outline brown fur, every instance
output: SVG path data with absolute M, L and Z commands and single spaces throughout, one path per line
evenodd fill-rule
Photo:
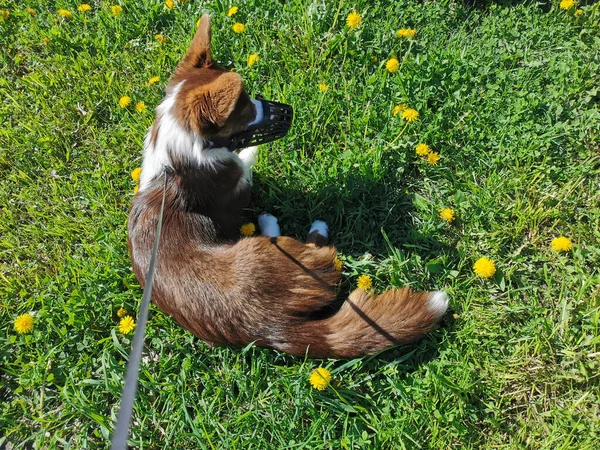
M 173 156 L 172 167 L 168 172 L 165 211 L 154 282 L 153 299 L 159 308 L 172 316 L 177 322 L 209 344 L 243 346 L 254 341 L 259 346 L 278 349 L 296 355 L 345 358 L 371 354 L 387 347 L 417 340 L 434 327 L 440 315 L 428 309 L 430 294 L 402 289 L 374 295 L 355 289 L 337 311 L 333 308 L 340 276 L 334 267 L 335 248 L 322 246 L 327 238 L 312 234 L 306 244 L 287 237 L 259 237 L 239 239 L 242 212 L 250 201 L 250 184 L 239 184 L 244 172 L 233 160 L 208 169 L 182 157 Z M 186 81 L 177 98 L 177 119 L 185 129 L 207 137 L 224 137 L 243 127 L 252 119 L 253 109 L 238 75 L 220 70 L 212 62 L 210 48 L 210 19 L 203 15 L 200 27 L 167 90 L 182 80 Z M 129 220 L 129 247 L 135 274 L 142 285 L 149 263 L 162 196 L 163 179 L 158 177 L 134 198 Z M 159 117 L 150 133 L 155 142 L 160 129 Z

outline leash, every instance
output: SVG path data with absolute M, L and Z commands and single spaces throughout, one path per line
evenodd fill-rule
M 128 432 L 131 421 L 133 406 L 138 383 L 139 371 L 145 335 L 145 331 L 149 310 L 149 306 L 153 283 L 159 242 L 162 228 L 167 182 L 167 174 L 164 170 L 164 180 L 162 200 L 153 248 L 150 263 L 145 280 L 145 284 L 138 319 L 138 323 L 134 336 L 132 348 L 127 367 L 126 379 L 123 391 L 115 430 L 112 439 L 111 450 L 126 450 L 127 446 Z

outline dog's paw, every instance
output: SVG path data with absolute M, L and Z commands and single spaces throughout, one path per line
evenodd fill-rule
M 262 236 L 271 237 L 277 237 L 281 235 L 280 229 L 277 218 L 270 214 L 261 214 L 258 218 L 258 222 L 261 233 Z
M 315 220 L 312 224 L 310 229 L 309 231 L 309 235 L 315 231 L 319 234 L 324 237 L 328 237 L 329 228 L 326 222 L 321 220 Z
M 252 168 L 255 165 L 256 161 L 256 156 L 258 149 L 257 145 L 252 147 L 245 148 L 239 152 L 239 157 L 242 161 L 248 168 Z

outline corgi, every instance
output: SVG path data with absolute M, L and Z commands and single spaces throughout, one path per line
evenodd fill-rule
M 309 358 L 352 358 L 372 354 L 393 346 L 416 341 L 432 330 L 447 310 L 448 300 L 444 291 L 417 292 L 405 288 L 377 294 L 356 289 L 339 306 L 336 297 L 341 275 L 335 268 L 336 248 L 327 245 L 328 229 L 326 222 L 317 221 L 310 227 L 306 243 L 282 235 L 276 218 L 265 213 L 257 219 L 262 236 L 239 238 L 243 210 L 249 205 L 252 185 L 251 170 L 255 160 L 256 146 L 233 152 L 230 147 L 231 137 L 241 133 L 257 120 L 258 106 L 245 91 L 239 74 L 220 68 L 211 56 L 210 16 L 204 15 L 187 51 L 168 83 L 164 100 L 156 109 L 156 118 L 144 141 L 142 170 L 139 189 L 132 202 L 128 225 L 128 244 L 134 273 L 142 286 L 150 261 L 166 178 L 166 198 L 153 287 L 153 302 L 179 324 L 210 345 L 243 346 L 251 344 Z

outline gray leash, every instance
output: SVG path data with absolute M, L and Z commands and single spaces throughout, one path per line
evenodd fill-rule
M 139 313 L 137 327 L 134 335 L 133 344 L 127 367 L 126 381 L 123 389 L 121 402 L 117 420 L 117 424 L 112 439 L 111 450 L 126 450 L 127 446 L 128 432 L 131 421 L 132 412 L 137 385 L 146 327 L 149 309 L 150 300 L 154 278 L 158 247 L 162 228 L 167 182 L 167 174 L 165 170 L 162 201 L 151 258 L 145 281 L 145 285 Z

